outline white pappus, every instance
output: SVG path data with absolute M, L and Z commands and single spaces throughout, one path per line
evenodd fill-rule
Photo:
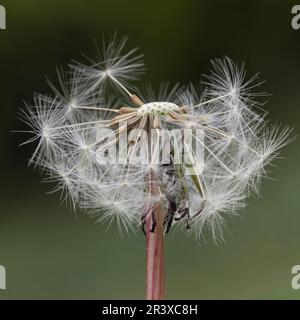
M 261 178 L 266 175 L 266 166 L 278 155 L 278 151 L 289 142 L 290 128 L 267 124 L 266 113 L 252 91 L 259 83 L 256 76 L 247 80 L 244 65 L 238 66 L 228 58 L 213 60 L 211 73 L 203 82 L 205 89 L 201 91 L 194 85 L 176 86 L 170 89 L 167 84 L 162 86 L 157 96 L 149 85 L 143 92 L 137 89 L 131 84 L 145 70 L 141 55 L 135 56 L 135 49 L 124 53 L 126 38 L 119 41 L 115 35 L 110 43 L 103 45 L 103 51 L 98 50 L 97 59 L 89 59 L 91 65 L 72 63 L 68 73 L 58 72 L 60 88 L 49 82 L 53 92 L 53 97 L 36 94 L 33 105 L 27 105 L 21 117 L 30 128 L 27 133 L 33 135 L 25 143 L 37 141 L 37 146 L 29 162 L 40 167 L 48 176 L 47 180 L 59 182 L 54 191 L 62 190 L 64 199 L 69 198 L 73 206 L 82 208 L 101 221 L 116 222 L 121 229 L 134 230 L 136 226 L 144 226 L 146 217 L 152 214 L 158 204 L 165 208 L 164 226 L 167 233 L 174 224 L 193 230 L 198 238 L 206 227 L 210 229 L 215 240 L 222 240 L 226 214 L 233 215 L 245 204 L 245 198 L 253 192 L 257 192 Z M 190 139 L 174 137 L 174 131 L 190 131 Z M 164 151 L 168 150 L 170 162 L 154 161 Z M 161 137 L 162 133 L 174 138 L 168 141 Z M 179 149 L 179 158 L 186 160 L 179 163 L 177 159 Z M 155 217 L 153 217 L 153 230 L 155 227 Z M 178 144 L 184 148 L 178 149 Z

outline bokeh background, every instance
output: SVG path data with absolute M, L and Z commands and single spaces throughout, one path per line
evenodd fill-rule
M 76 213 L 60 204 L 58 194 L 46 195 L 52 186 L 40 182 L 41 176 L 26 166 L 32 147 L 17 147 L 26 137 L 9 131 L 22 129 L 24 125 L 17 120 L 17 113 L 24 101 L 31 101 L 33 92 L 50 92 L 45 83 L 45 75 L 55 79 L 55 66 L 66 66 L 71 59 L 82 60 L 82 52 L 92 56 L 95 51 L 93 39 L 101 39 L 102 33 L 109 37 L 116 30 L 122 35 L 130 35 L 128 48 L 138 46 L 145 55 L 148 71 L 144 79 L 156 83 L 165 80 L 197 83 L 203 73 L 208 73 L 210 59 L 227 55 L 237 62 L 245 61 L 249 76 L 261 70 L 261 78 L 266 80 L 263 90 L 270 93 L 266 107 L 272 119 L 293 126 L 295 135 L 300 131 L 300 32 L 291 28 L 291 9 L 295 1 L 254 0 L 250 1 L 228 0 L 127 1 L 121 0 L 58 1 L 42 0 L 1 0 L 7 11 L 7 30 L 0 31 L 0 131 L 1 194 L 0 209 L 0 263 L 7 269 L 7 291 L 0 291 L 0 299 L 142 299 L 144 295 L 145 253 L 145 239 L 140 231 L 135 235 L 120 237 L 116 229 L 94 223 L 86 214 Z M 194 238 L 179 232 L 166 236 L 166 259 L 168 299 L 300 299 L 300 292 L 291 288 L 291 266 L 300 263 L 300 169 L 300 139 L 287 146 L 282 153 L 284 159 L 276 161 L 272 176 L 275 180 L 266 180 L 262 186 L 262 197 L 250 199 L 248 207 L 240 213 L 243 218 L 230 221 L 226 244 L 218 247 L 209 240 L 197 243 Z

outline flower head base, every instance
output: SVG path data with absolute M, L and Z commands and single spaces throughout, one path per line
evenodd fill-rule
M 158 116 L 165 116 L 169 114 L 170 112 L 175 111 L 179 111 L 179 106 L 173 103 L 167 102 L 150 102 L 152 103 L 147 103 L 142 105 L 137 112 L 138 117 L 139 116 L 149 115 Z
M 40 166 L 49 176 L 48 181 L 59 181 L 55 191 L 60 190 L 69 197 L 73 206 L 86 209 L 100 221 L 114 221 L 128 231 L 138 225 L 144 226 L 147 217 L 152 219 L 152 230 L 155 230 L 157 221 L 153 213 L 158 207 L 164 210 L 163 225 L 167 233 L 174 224 L 193 230 L 197 236 L 203 235 L 202 229 L 208 226 L 216 240 L 222 239 L 222 226 L 225 220 L 224 213 L 235 215 L 237 210 L 244 206 L 244 200 L 253 190 L 257 191 L 261 177 L 266 175 L 265 166 L 278 155 L 278 150 L 289 142 L 290 129 L 277 126 L 269 126 L 265 120 L 266 114 L 250 89 L 254 87 L 255 78 L 245 81 L 245 71 L 228 58 L 214 61 L 212 74 L 207 77 L 205 90 L 201 92 L 194 86 L 176 86 L 170 90 L 164 85 L 156 97 L 150 87 L 144 95 L 134 88 L 131 83 L 143 71 L 141 56 L 133 57 L 134 50 L 123 54 L 126 40 L 117 41 L 115 37 L 98 55 L 103 61 L 90 60 L 92 67 L 77 63 L 71 66 L 71 80 L 59 74 L 60 90 L 51 84 L 55 97 L 36 95 L 34 107 L 29 105 L 23 113 L 24 121 L 32 128 L 27 132 L 34 135 L 26 143 L 39 140 L 30 162 Z M 108 81 L 120 90 L 117 92 L 107 85 Z

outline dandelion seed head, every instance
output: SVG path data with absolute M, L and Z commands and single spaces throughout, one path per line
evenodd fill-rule
M 150 84 L 142 90 L 135 89 L 131 84 L 144 72 L 144 66 L 141 55 L 136 55 L 136 50 L 124 51 L 127 39 L 119 39 L 114 35 L 111 42 L 103 44 L 103 49 L 97 49 L 96 59 L 88 58 L 89 64 L 73 62 L 68 73 L 58 69 L 59 87 L 48 81 L 54 96 L 35 95 L 33 105 L 27 105 L 20 115 L 29 128 L 27 133 L 32 135 L 25 143 L 37 143 L 29 163 L 39 166 L 49 182 L 57 182 L 52 191 L 60 191 L 63 200 L 88 212 L 97 222 L 116 223 L 119 228 L 127 232 L 141 226 L 157 207 L 161 206 L 165 210 L 164 226 L 167 233 L 173 224 L 192 230 L 197 237 L 201 237 L 208 229 L 216 241 L 223 241 L 226 216 L 235 216 L 240 209 L 244 207 L 247 196 L 258 192 L 261 178 L 268 175 L 267 165 L 277 157 L 281 148 L 291 141 L 289 128 L 270 124 L 265 120 L 267 115 L 258 99 L 261 94 L 252 91 L 262 83 L 257 82 L 257 77 L 247 78 L 244 66 L 236 64 L 228 58 L 213 60 L 211 74 L 205 77 L 203 83 L 204 89 L 194 85 L 186 86 L 163 84 L 157 93 Z M 105 86 L 109 82 L 114 86 Z M 122 134 L 126 139 L 122 143 Z M 183 136 L 183 131 L 190 134 Z

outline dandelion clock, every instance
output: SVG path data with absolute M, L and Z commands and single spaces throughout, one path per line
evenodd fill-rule
M 173 87 L 163 84 L 157 92 L 149 85 L 144 87 L 134 85 L 145 70 L 141 55 L 136 55 L 136 50 L 126 51 L 126 39 L 118 39 L 115 35 L 109 43 L 104 43 L 95 59 L 88 59 L 89 64 L 73 63 L 68 72 L 58 71 L 58 85 L 49 82 L 53 92 L 52 96 L 39 94 L 34 95 L 34 104 L 28 104 L 20 114 L 29 129 L 25 132 L 31 135 L 25 143 L 34 142 L 35 149 L 28 163 L 39 168 L 47 181 L 56 182 L 55 191 L 60 191 L 67 202 L 93 216 L 96 221 L 109 224 L 115 223 L 121 231 L 141 230 L 146 236 L 146 299 L 162 299 L 166 298 L 164 266 L 164 238 L 171 229 L 179 229 L 194 234 L 197 239 L 208 233 L 218 242 L 224 239 L 223 228 L 227 216 L 235 215 L 245 204 L 245 198 L 253 192 L 257 192 L 261 178 L 267 175 L 266 167 L 278 154 L 279 149 L 289 142 L 290 128 L 269 124 L 262 106 L 256 99 L 255 87 L 260 84 L 255 77 L 248 79 L 243 65 L 236 64 L 228 58 L 212 60 L 211 75 L 205 76 L 201 88 L 191 85 Z

